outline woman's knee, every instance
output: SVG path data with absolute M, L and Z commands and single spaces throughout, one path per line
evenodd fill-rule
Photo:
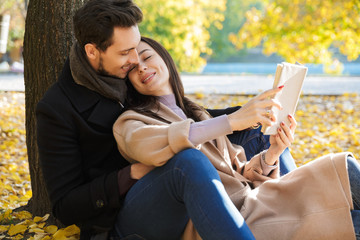
M 359 178 L 360 172 L 360 165 L 357 160 L 353 157 L 352 156 L 348 156 L 347 159 L 347 164 L 349 176 L 350 180 L 355 181 L 355 178 L 357 182 L 360 182 Z
M 187 149 L 178 153 L 173 157 L 172 161 L 174 161 L 174 167 L 181 169 L 187 173 L 187 174 L 196 175 L 203 175 L 203 174 L 207 175 L 218 176 L 218 174 L 215 168 L 210 161 L 207 156 L 200 151 L 196 149 Z

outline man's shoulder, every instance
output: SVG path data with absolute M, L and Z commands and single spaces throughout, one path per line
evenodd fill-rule
M 42 97 L 39 102 L 41 102 L 49 104 L 57 103 L 65 100 L 66 98 L 66 97 L 58 82 L 55 82 L 49 87 Z

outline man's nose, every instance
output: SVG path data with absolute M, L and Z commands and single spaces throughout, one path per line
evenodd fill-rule
M 138 64 L 139 62 L 139 58 L 138 53 L 136 49 L 133 49 L 133 51 L 130 51 L 129 63 L 130 62 L 132 64 Z

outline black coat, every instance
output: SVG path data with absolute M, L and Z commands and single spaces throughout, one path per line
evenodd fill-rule
M 75 224 L 81 228 L 81 239 L 89 239 L 89 234 L 111 230 L 126 193 L 135 182 L 129 176 L 130 168 L 128 162 L 119 154 L 112 131 L 113 124 L 122 111 L 122 107 L 116 102 L 103 97 L 97 93 L 75 83 L 72 77 L 68 60 L 58 80 L 46 93 L 37 106 L 36 112 L 37 122 L 37 137 L 40 161 L 47 188 L 52 205 L 53 215 L 66 225 Z M 232 110 L 209 112 L 215 115 L 219 115 Z

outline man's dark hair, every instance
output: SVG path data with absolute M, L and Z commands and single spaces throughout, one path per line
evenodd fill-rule
M 114 30 L 114 27 L 128 28 L 136 25 L 142 21 L 142 13 L 139 7 L 131 0 L 90 0 L 79 9 L 76 12 L 73 18 L 74 32 L 76 38 L 81 48 L 84 49 L 84 46 L 89 43 L 95 44 L 98 49 L 105 51 L 112 43 L 112 38 Z

